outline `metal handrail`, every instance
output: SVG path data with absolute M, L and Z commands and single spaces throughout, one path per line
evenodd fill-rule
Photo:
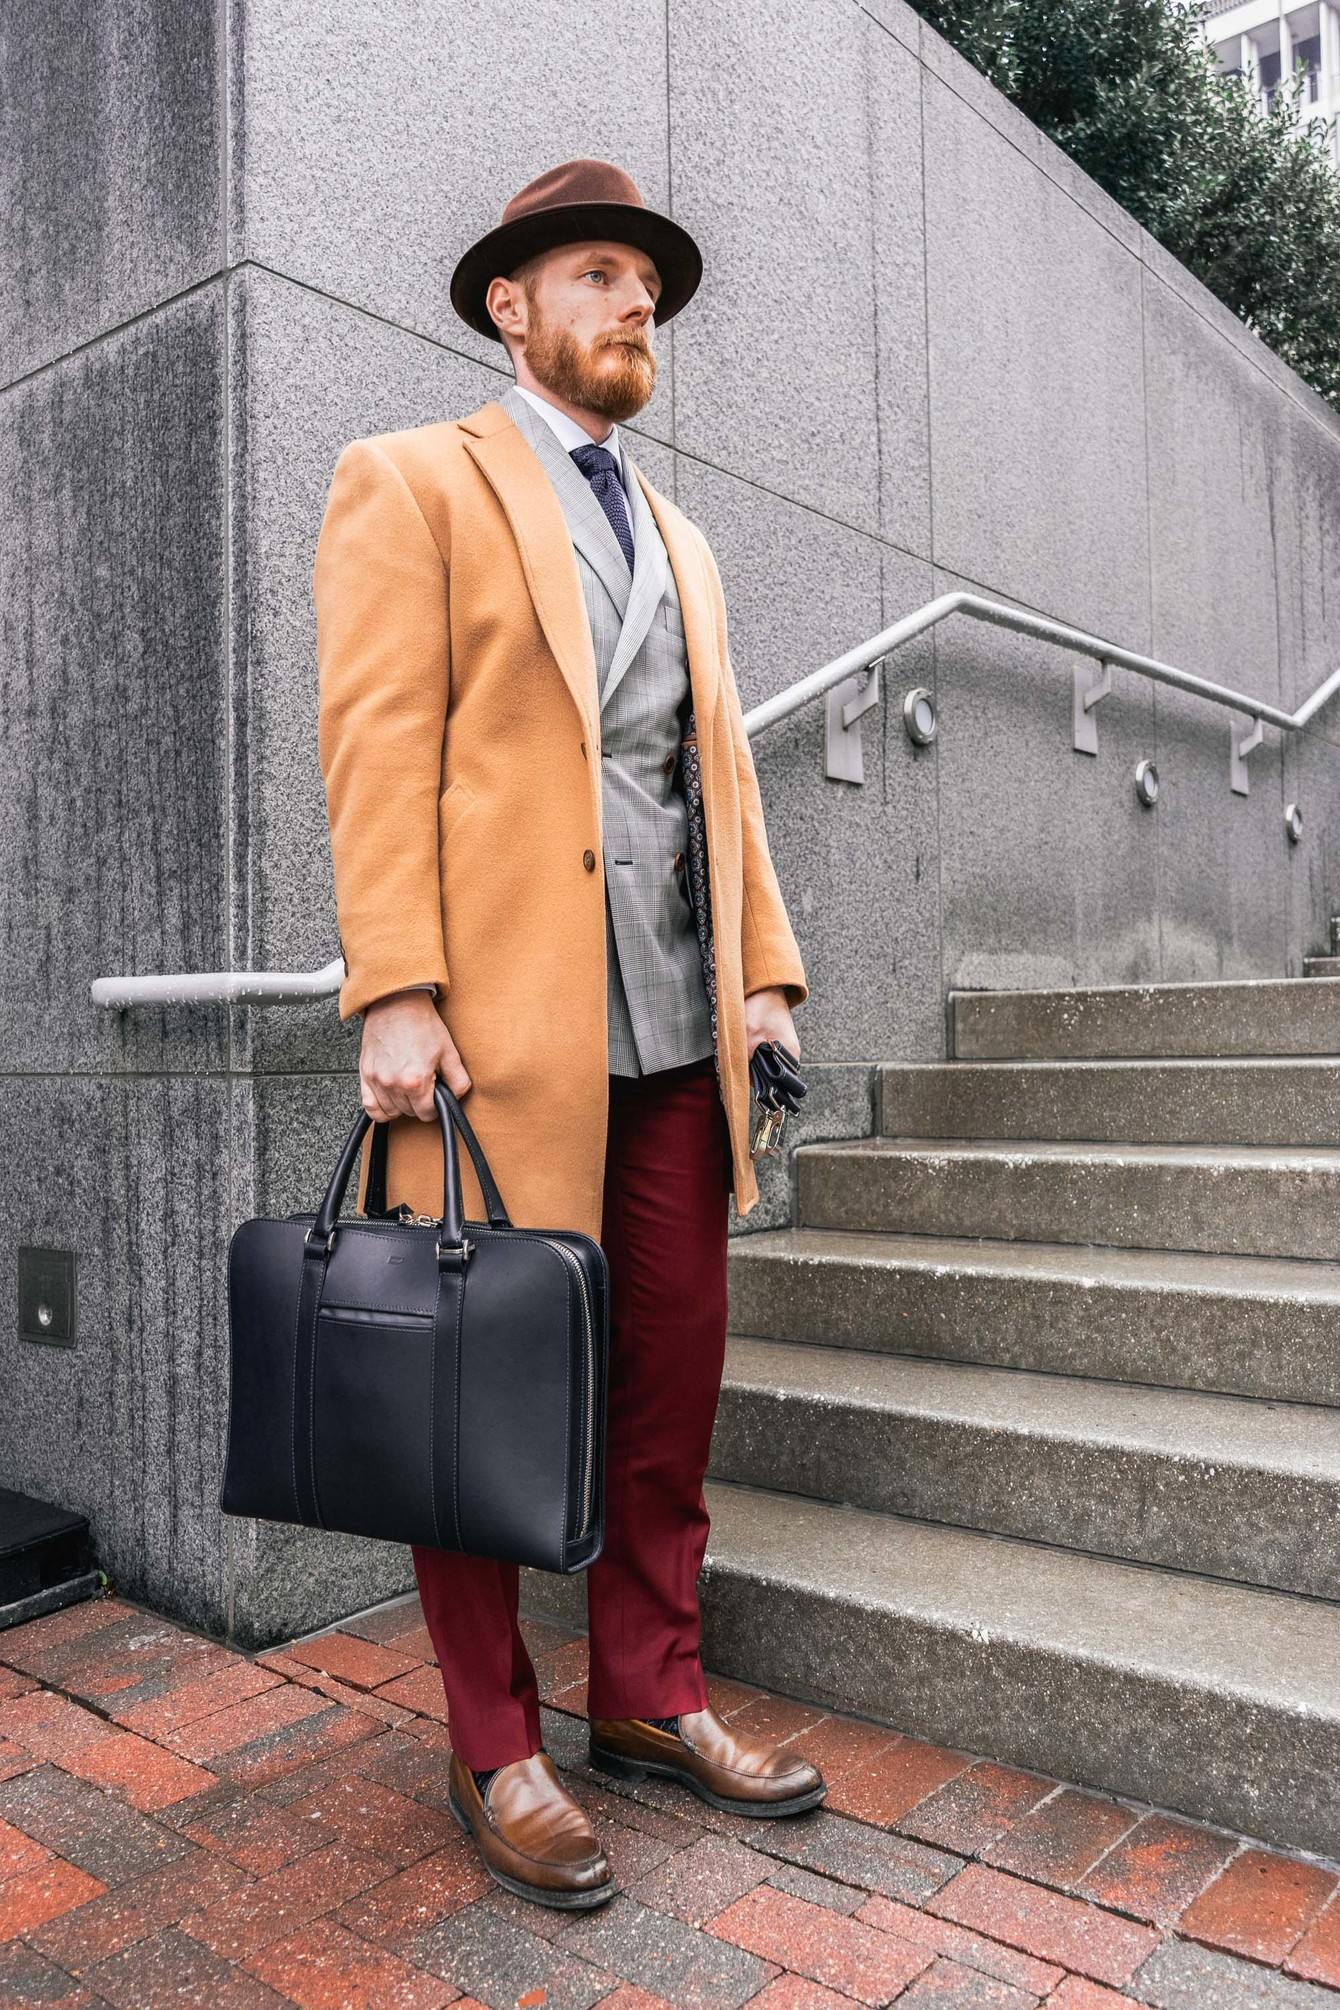
M 835 687 L 870 670 L 904 644 L 956 614 L 1057 644 L 1066 650 L 1100 659 L 1104 677 L 1112 664 L 1191 693 L 1247 717 L 1253 730 L 1241 740 L 1234 729 L 1231 753 L 1234 773 L 1260 740 L 1264 722 L 1288 731 L 1300 731 L 1340 686 L 1339 667 L 1294 712 L 1104 640 L 1088 632 L 965 591 L 941 595 L 743 714 L 745 727 L 751 740 Z M 311 972 L 235 972 L 109 977 L 91 980 L 92 1003 L 115 1010 L 135 1005 L 240 1003 L 251 1005 L 299 1002 L 338 993 L 348 971 L 341 956 Z M 871 701 L 868 693 L 840 708 L 841 726 L 852 728 Z M 1076 705 L 1087 709 L 1110 688 L 1099 682 L 1083 692 L 1077 684 Z
M 751 738 L 858 671 L 871 667 L 877 660 L 956 613 L 1042 639 L 1188 691 L 1233 710 L 1291 731 L 1301 729 L 1340 686 L 1340 668 L 1333 672 L 1296 712 L 1290 713 L 1270 703 L 1106 641 L 1087 632 L 968 592 L 957 591 L 942 595 L 751 710 L 744 717 Z

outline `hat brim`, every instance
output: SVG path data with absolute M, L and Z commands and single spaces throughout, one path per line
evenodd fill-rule
M 507 276 L 518 265 L 541 251 L 584 239 L 609 239 L 635 246 L 653 259 L 662 283 L 653 320 L 660 327 L 682 309 L 696 291 L 702 275 L 702 256 L 691 235 L 671 219 L 639 205 L 597 201 L 561 205 L 500 225 L 471 246 L 457 263 L 450 284 L 450 300 L 457 314 L 480 334 L 500 342 L 502 337 L 484 302 L 488 286 L 495 275 Z

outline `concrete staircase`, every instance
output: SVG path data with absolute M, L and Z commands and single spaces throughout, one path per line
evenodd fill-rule
M 905 1731 L 1186 1812 L 1276 1842 L 1340 1855 L 1340 978 L 950 995 L 952 1061 L 878 1070 L 875 1136 L 795 1148 L 796 1226 L 731 1239 L 731 1334 L 707 1492 L 714 1524 L 702 1582 L 706 1658 L 722 1672 L 887 1721 Z

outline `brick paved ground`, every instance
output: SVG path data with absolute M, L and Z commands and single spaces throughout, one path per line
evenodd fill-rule
M 526 1628 L 545 1691 L 545 1742 L 603 1833 L 620 1892 L 596 1912 L 567 1916 L 510 1897 L 485 1876 L 446 1807 L 448 1737 L 440 1685 L 416 1604 L 407 1600 L 281 1652 L 248 1659 L 116 1600 L 104 1598 L 0 1635 L 0 2006 L 207 2006 L 219 2010 L 298 2004 L 305 2010 L 426 2010 L 478 2002 L 497 2010 L 653 2010 L 661 2002 L 720 2010 L 840 2010 L 892 2002 L 932 2010 L 1117 2010 L 1134 2003 L 1197 2010 L 1340 2010 L 1340 1868 L 1253 1847 L 1236 1838 L 721 1680 L 711 1686 L 722 1714 L 791 1741 L 821 1764 L 831 1785 L 825 1808 L 788 1821 L 748 1821 L 718 1814 L 670 1783 L 619 1788 L 584 1767 L 584 1641 L 542 1622 Z

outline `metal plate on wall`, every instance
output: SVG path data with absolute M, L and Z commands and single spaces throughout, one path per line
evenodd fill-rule
M 17 1252 L 19 1332 L 21 1339 L 42 1344 L 71 1348 L 75 1345 L 75 1252 L 21 1245 Z

